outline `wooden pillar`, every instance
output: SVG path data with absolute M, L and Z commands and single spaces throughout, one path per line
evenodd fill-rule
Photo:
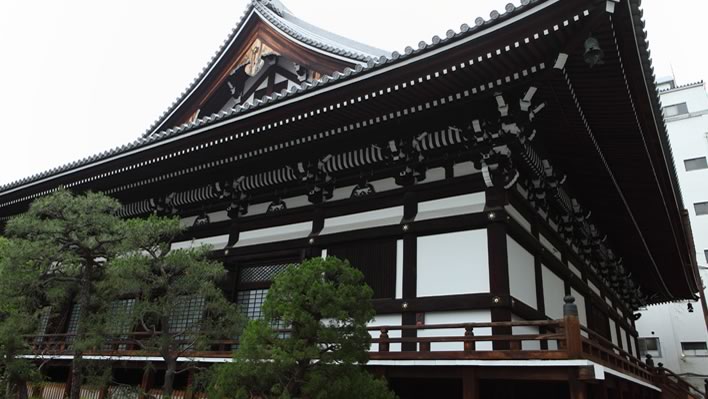
M 184 399 L 192 399 L 194 395 L 194 370 L 189 370 L 187 380 L 188 378 Z
M 585 382 L 580 381 L 576 378 L 569 379 L 570 399 L 587 399 L 588 397 L 587 386 Z
M 152 386 L 154 378 L 154 373 L 152 369 L 149 364 L 146 364 L 141 382 L 140 389 L 140 399 L 144 399 L 148 397 L 148 393 Z
M 410 225 L 406 223 L 403 228 L 404 229 L 403 240 L 403 258 L 402 295 L 404 301 L 417 298 L 417 237 Z M 404 196 L 404 220 L 414 220 L 417 213 L 417 198 L 414 192 L 407 192 Z M 405 311 L 405 308 L 402 313 L 402 325 L 416 325 L 416 315 L 414 311 Z M 401 345 L 401 351 L 417 351 L 417 344 L 414 342 L 406 342 Z M 402 338 L 412 338 L 417 337 L 417 331 L 412 329 L 408 329 L 401 332 Z
M 463 370 L 463 399 L 480 399 L 479 386 L 479 381 L 475 372 L 473 368 L 468 367 Z
M 510 294 L 509 274 L 507 244 L 507 234 L 506 213 L 503 208 L 508 202 L 507 192 L 503 189 L 492 187 L 486 190 L 486 204 L 485 209 L 489 223 L 487 227 L 488 254 L 490 286 L 490 292 L 495 298 L 499 298 L 500 303 L 504 303 L 503 298 L 508 298 Z M 511 311 L 508 303 L 491 308 L 491 322 L 511 321 Z M 513 330 L 509 327 L 492 327 L 492 335 L 511 335 Z M 509 342 L 495 342 L 493 344 L 493 349 L 498 350 L 510 349 Z

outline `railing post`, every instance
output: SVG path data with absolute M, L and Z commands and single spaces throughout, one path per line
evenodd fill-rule
M 648 367 L 653 368 L 654 368 L 654 362 L 652 357 L 650 354 L 646 354 L 646 362 L 645 362 Z
M 390 344 L 389 340 L 388 329 L 384 328 L 381 328 L 380 333 L 379 340 L 379 352 L 389 352 L 390 350 Z
M 566 342 L 566 350 L 569 358 L 579 358 L 582 352 L 582 344 L 577 306 L 575 303 L 575 298 L 569 295 L 564 298 L 565 303 L 563 307 L 565 340 Z
M 476 345 L 475 341 L 466 341 L 468 340 L 464 341 L 464 351 L 467 352 L 472 352 L 476 350 Z M 465 337 L 474 337 L 474 333 L 473 328 L 472 326 L 466 326 L 465 329 Z
M 704 387 L 705 391 L 704 391 L 708 396 L 708 379 L 704 379 Z
M 422 352 L 430 352 L 431 344 L 430 342 L 422 341 L 423 342 L 419 342 L 419 351 Z

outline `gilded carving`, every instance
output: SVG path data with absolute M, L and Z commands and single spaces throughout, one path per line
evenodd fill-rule
M 251 76 L 255 76 L 260 71 L 264 64 L 263 57 L 272 54 L 279 55 L 275 51 L 259 39 L 255 39 L 242 59 L 239 63 L 240 66 L 246 64 L 245 73 Z

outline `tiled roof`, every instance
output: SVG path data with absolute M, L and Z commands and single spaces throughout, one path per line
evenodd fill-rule
M 390 56 L 389 52 L 366 45 L 323 30 L 297 18 L 278 0 L 252 0 L 243 15 L 230 34 L 202 71 L 159 118 L 147 129 L 143 136 L 148 136 L 154 133 L 190 94 L 199 84 L 221 57 L 225 53 L 229 50 L 231 44 L 251 15 L 255 11 L 264 19 L 286 35 L 302 43 L 334 55 L 344 57 L 362 63 L 381 56 Z
M 244 114 L 305 93 L 309 93 L 383 67 L 410 59 L 472 35 L 511 18 L 526 10 L 550 0 L 522 0 L 518 7 L 510 3 L 506 5 L 504 12 L 492 11 L 488 20 L 481 17 L 475 18 L 474 25 L 462 24 L 458 32 L 449 28 L 444 37 L 434 36 L 430 42 L 420 41 L 416 49 L 408 45 L 402 54 L 395 51 L 389 55 L 381 55 L 376 58 L 369 58 L 365 64 L 356 65 L 355 69 L 347 68 L 341 73 L 336 72 L 331 76 L 325 75 L 321 79 L 311 82 L 305 82 L 281 93 L 276 93 L 252 104 L 247 103 L 219 113 L 205 116 L 194 121 L 143 136 L 132 142 L 16 181 L 0 186 L 0 196 L 4 192 L 61 173 L 165 140 L 211 124 Z M 215 61 L 253 10 L 257 7 L 266 7 L 274 14 L 287 10 L 278 0 L 253 0 L 237 25 L 202 73 L 182 95 L 180 99 L 188 94 Z M 173 108 L 179 102 L 175 101 Z M 172 111 L 172 107 L 165 114 Z

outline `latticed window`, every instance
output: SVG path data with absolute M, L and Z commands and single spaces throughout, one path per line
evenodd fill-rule
M 237 292 L 237 303 L 242 313 L 250 320 L 258 320 L 262 318 L 262 306 L 268 293 L 268 289 L 255 289 L 253 290 L 245 290 Z
M 184 342 L 179 345 L 180 349 L 188 349 L 191 344 L 190 342 L 193 337 L 193 333 L 197 331 L 205 310 L 205 298 L 197 296 L 192 296 L 188 297 L 180 297 L 173 310 L 169 320 L 169 333 L 176 335 L 178 340 Z
M 194 330 L 196 325 L 198 325 L 202 319 L 205 307 L 205 299 L 202 297 L 192 296 L 194 297 L 183 297 L 178 300 L 173 310 L 169 320 L 170 325 L 169 330 L 170 333 L 179 333 Z
M 38 327 L 36 333 L 38 335 L 42 335 L 46 334 L 49 321 L 51 313 L 51 307 L 46 307 L 41 309 L 39 313 Z M 34 342 L 39 343 L 43 341 L 43 337 L 37 337 Z
M 67 332 L 68 336 L 67 335 L 66 341 L 69 347 L 71 347 L 71 345 L 75 340 L 75 336 L 74 336 L 77 332 L 80 319 L 80 305 L 75 303 L 72 307 L 70 314 L 67 328 Z
M 242 283 L 271 282 L 275 279 L 276 276 L 288 268 L 289 264 L 275 264 L 273 265 L 268 265 L 244 267 L 241 270 L 239 282 Z
M 133 327 L 130 316 L 136 301 L 135 299 L 116 300 L 112 302 L 108 311 L 110 325 L 108 327 L 107 331 L 114 339 L 125 340 L 129 339 L 127 333 L 129 333 Z M 127 344 L 120 344 L 116 349 L 123 350 L 127 349 Z M 109 350 L 113 349 L 111 344 L 104 345 L 104 349 Z

